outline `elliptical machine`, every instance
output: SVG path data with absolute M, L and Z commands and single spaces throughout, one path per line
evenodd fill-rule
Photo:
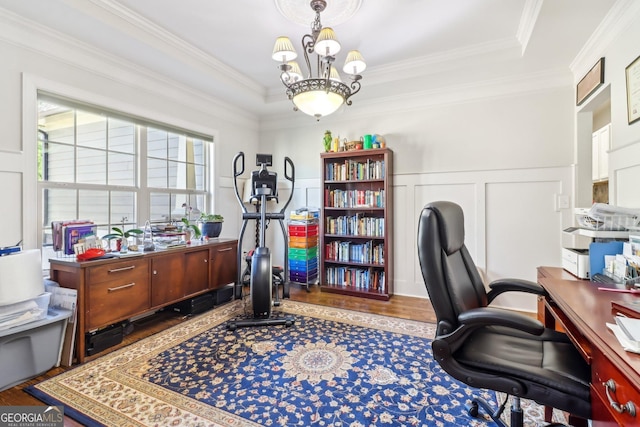
M 260 169 L 252 172 L 251 181 L 251 202 L 257 202 L 257 212 L 249 212 L 243 202 L 238 189 L 237 178 L 243 174 L 245 169 L 243 152 L 239 152 L 234 158 L 233 163 L 234 184 L 235 194 L 243 212 L 242 217 L 243 221 L 239 237 L 237 257 L 238 269 L 238 275 L 234 289 L 234 298 L 242 298 L 243 289 L 242 270 L 242 244 L 247 224 L 249 220 L 259 221 L 259 243 L 251 256 L 250 293 L 253 311 L 253 315 L 242 318 L 231 319 L 227 324 L 228 330 L 234 330 L 239 327 L 252 326 L 277 325 L 291 326 L 294 322 L 293 316 L 285 316 L 271 312 L 274 304 L 273 294 L 277 295 L 275 299 L 279 306 L 278 285 L 274 289 L 271 253 L 265 242 L 267 220 L 277 220 L 280 225 L 285 243 L 287 239 L 286 229 L 284 224 L 285 212 L 292 199 L 295 182 L 295 166 L 289 157 L 285 157 L 284 161 L 285 165 L 284 174 L 286 179 L 291 182 L 291 193 L 287 201 L 279 212 L 267 212 L 267 202 L 273 200 L 278 203 L 277 180 L 277 173 L 268 170 L 267 166 L 272 166 L 272 155 L 256 154 L 256 164 Z M 284 299 L 289 297 L 289 284 L 287 280 L 288 258 L 285 249 L 284 278 L 282 285 Z

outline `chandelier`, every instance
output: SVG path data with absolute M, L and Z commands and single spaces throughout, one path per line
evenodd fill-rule
M 299 110 L 317 119 L 333 113 L 344 104 L 352 105 L 350 98 L 360 90 L 361 73 L 366 69 L 366 64 L 359 51 L 353 50 L 348 53 L 344 65 L 343 70 L 351 80 L 349 85 L 343 83 L 334 65 L 336 54 L 340 51 L 341 47 L 332 28 L 328 27 L 323 28 L 320 19 L 320 13 L 326 8 L 327 2 L 323 0 L 311 0 L 310 6 L 315 13 L 315 19 L 311 25 L 311 34 L 305 34 L 302 38 L 303 51 L 308 73 L 306 78 L 303 77 L 300 67 L 295 60 L 298 55 L 289 38 L 285 36 L 277 38 L 273 51 L 272 58 L 280 63 L 279 68 L 281 72 L 280 78 L 286 89 L 287 96 L 294 103 L 294 111 Z M 315 63 L 313 69 L 309 54 L 315 54 Z

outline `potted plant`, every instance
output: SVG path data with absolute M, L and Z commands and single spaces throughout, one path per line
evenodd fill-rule
M 222 223 L 224 220 L 223 216 L 218 214 L 210 214 L 202 213 L 199 220 L 202 222 L 202 230 L 203 234 L 210 238 L 215 238 L 219 236 L 221 232 L 222 227 Z
M 200 237 L 202 233 L 201 232 L 200 228 L 195 223 L 191 223 L 191 222 L 187 217 L 183 217 L 181 220 L 183 224 L 183 230 L 188 231 L 189 234 L 186 239 L 186 243 L 188 244 L 192 243 L 190 238 L 192 234 L 196 239 Z
M 116 227 L 112 227 L 113 232 L 102 237 L 102 239 L 106 239 L 110 241 L 110 240 L 117 239 L 116 244 L 116 250 L 119 251 L 122 249 L 122 243 L 124 239 L 135 236 L 139 236 L 143 234 L 143 230 L 134 228 L 125 231 L 124 228 Z

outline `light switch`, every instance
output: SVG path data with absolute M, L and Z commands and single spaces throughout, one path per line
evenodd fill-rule
M 563 195 L 561 194 L 556 196 L 556 211 L 558 211 L 561 209 L 566 209 L 570 208 L 570 197 L 567 195 Z

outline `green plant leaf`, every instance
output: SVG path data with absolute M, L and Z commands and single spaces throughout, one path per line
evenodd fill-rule
M 129 229 L 131 230 L 127 230 L 124 234 L 125 237 L 130 237 L 134 235 L 139 235 L 143 234 L 143 230 L 137 229 Z

